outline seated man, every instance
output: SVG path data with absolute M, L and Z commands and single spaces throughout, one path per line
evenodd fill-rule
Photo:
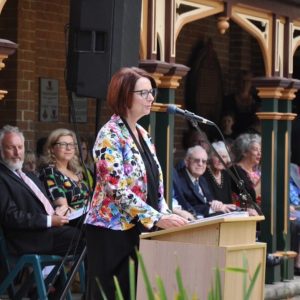
M 213 199 L 212 195 L 209 189 L 206 179 L 202 176 L 206 169 L 207 157 L 207 153 L 203 147 L 198 145 L 188 149 L 184 160 L 185 164 L 185 167 L 175 173 L 173 183 L 174 193 L 175 193 L 174 197 L 182 207 L 184 209 L 192 213 L 198 217 L 202 216 L 206 217 L 213 213 L 225 213 L 235 209 L 235 205 L 231 204 L 224 204 L 220 201 Z
M 295 260 L 295 270 L 294 275 L 300 276 L 300 259 L 299 250 L 300 240 L 299 236 L 300 232 L 300 209 L 299 211 L 300 205 L 300 169 L 298 165 L 291 163 L 290 166 L 290 179 L 289 186 L 290 188 L 289 193 L 290 215 L 290 222 L 291 244 L 291 250 L 298 252 L 298 254 Z
M 24 137 L 17 127 L 6 125 L 0 131 L 0 189 L 1 193 L 0 202 L 0 225 L 6 237 L 8 246 L 10 252 L 17 255 L 29 253 L 59 255 L 65 255 L 70 248 L 70 254 L 73 254 L 80 232 L 78 229 L 65 225 L 69 223 L 68 217 L 55 215 L 54 210 L 46 196 L 44 189 L 38 178 L 31 174 L 27 175 L 21 171 L 24 160 Z M 83 249 L 82 241 L 79 244 L 78 251 Z

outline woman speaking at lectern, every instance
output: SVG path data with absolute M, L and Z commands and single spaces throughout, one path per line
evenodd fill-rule
M 100 290 L 96 280 L 97 277 L 108 299 L 115 299 L 115 291 L 113 276 L 118 278 L 125 299 L 129 299 L 129 286 L 128 263 L 131 256 L 137 264 L 135 250 L 138 246 L 140 233 L 144 231 L 150 231 L 157 227 L 162 228 L 178 227 L 188 223 L 182 217 L 172 214 L 164 199 L 162 173 L 152 142 L 146 130 L 136 123 L 142 117 L 149 114 L 157 92 L 155 81 L 149 74 L 140 69 L 132 67 L 119 70 L 112 78 L 108 88 L 107 101 L 114 114 L 111 118 L 100 130 L 97 136 L 93 150 L 93 154 L 96 165 L 96 184 L 90 210 L 86 218 L 88 263 L 88 284 L 87 299 L 101 299 Z

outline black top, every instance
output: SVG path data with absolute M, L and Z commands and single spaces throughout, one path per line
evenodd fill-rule
M 208 167 L 203 175 L 205 177 L 210 189 L 214 199 L 217 200 L 221 201 L 225 204 L 230 204 L 232 203 L 232 199 L 231 194 L 232 194 L 231 187 L 231 180 L 227 172 L 224 170 L 221 171 L 221 184 L 218 183 L 209 168 Z
M 253 201 L 256 202 L 256 194 L 253 184 L 246 171 L 238 165 L 235 165 L 233 169 L 233 167 L 230 168 L 232 172 L 240 178 L 244 182 L 244 186 L 246 190 L 250 195 Z M 236 194 L 237 196 L 241 192 L 236 183 L 232 180 L 231 186 L 232 190 L 232 192 Z
M 154 159 L 150 150 L 147 145 L 138 129 L 137 129 L 139 137 L 139 143 L 137 140 L 135 136 L 132 132 L 127 122 L 122 118 L 123 121 L 132 137 L 138 148 L 143 160 L 145 166 L 147 178 L 147 204 L 148 204 L 155 209 L 158 210 L 158 201 L 159 179 L 159 174 L 158 167 Z
M 147 176 L 147 203 L 153 207 L 154 209 L 158 210 L 158 200 L 159 178 L 159 174 L 157 165 L 147 145 L 139 131 L 138 131 L 140 143 L 143 151 L 141 151 L 142 158 L 145 165 L 146 172 Z

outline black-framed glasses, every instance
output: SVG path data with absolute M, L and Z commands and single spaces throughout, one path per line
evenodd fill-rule
M 77 143 L 70 143 L 62 142 L 58 142 L 53 145 L 58 145 L 59 148 L 67 149 L 67 148 L 71 149 L 75 149 L 77 147 Z
M 147 100 L 149 96 L 150 93 L 153 97 L 154 98 L 156 97 L 158 93 L 158 89 L 157 88 L 153 88 L 149 90 L 144 89 L 142 90 L 131 91 L 134 93 L 138 93 L 143 99 Z

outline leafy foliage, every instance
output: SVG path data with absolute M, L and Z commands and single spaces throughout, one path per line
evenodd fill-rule
M 230 272 L 241 273 L 243 276 L 243 300 L 249 300 L 252 293 L 261 268 L 261 263 L 257 266 L 252 277 L 250 273 L 248 267 L 248 262 L 245 256 L 243 258 L 243 268 L 233 267 L 229 267 L 222 270 L 226 272 Z M 157 289 L 152 287 L 146 269 L 143 259 L 140 253 L 137 250 L 137 256 L 140 267 L 143 277 L 146 288 L 148 300 L 167 300 L 166 291 L 162 279 L 158 276 L 156 279 Z M 219 268 L 215 268 L 215 277 L 214 282 L 211 289 L 208 294 L 208 300 L 222 300 L 221 272 Z M 188 297 L 183 281 L 179 266 L 176 269 L 176 276 L 178 291 L 175 297 L 175 300 L 195 300 L 199 298 L 195 295 L 190 298 Z M 135 300 L 136 298 L 135 291 L 136 287 L 135 278 L 136 278 L 135 273 L 134 261 L 130 260 L 129 266 L 130 286 L 130 300 Z M 114 277 L 114 281 L 116 289 L 116 300 L 124 300 L 117 277 Z M 104 300 L 108 300 L 104 293 L 101 285 L 98 279 L 96 279 L 102 296 Z M 249 276 L 250 282 L 248 287 L 247 285 L 247 280 Z

